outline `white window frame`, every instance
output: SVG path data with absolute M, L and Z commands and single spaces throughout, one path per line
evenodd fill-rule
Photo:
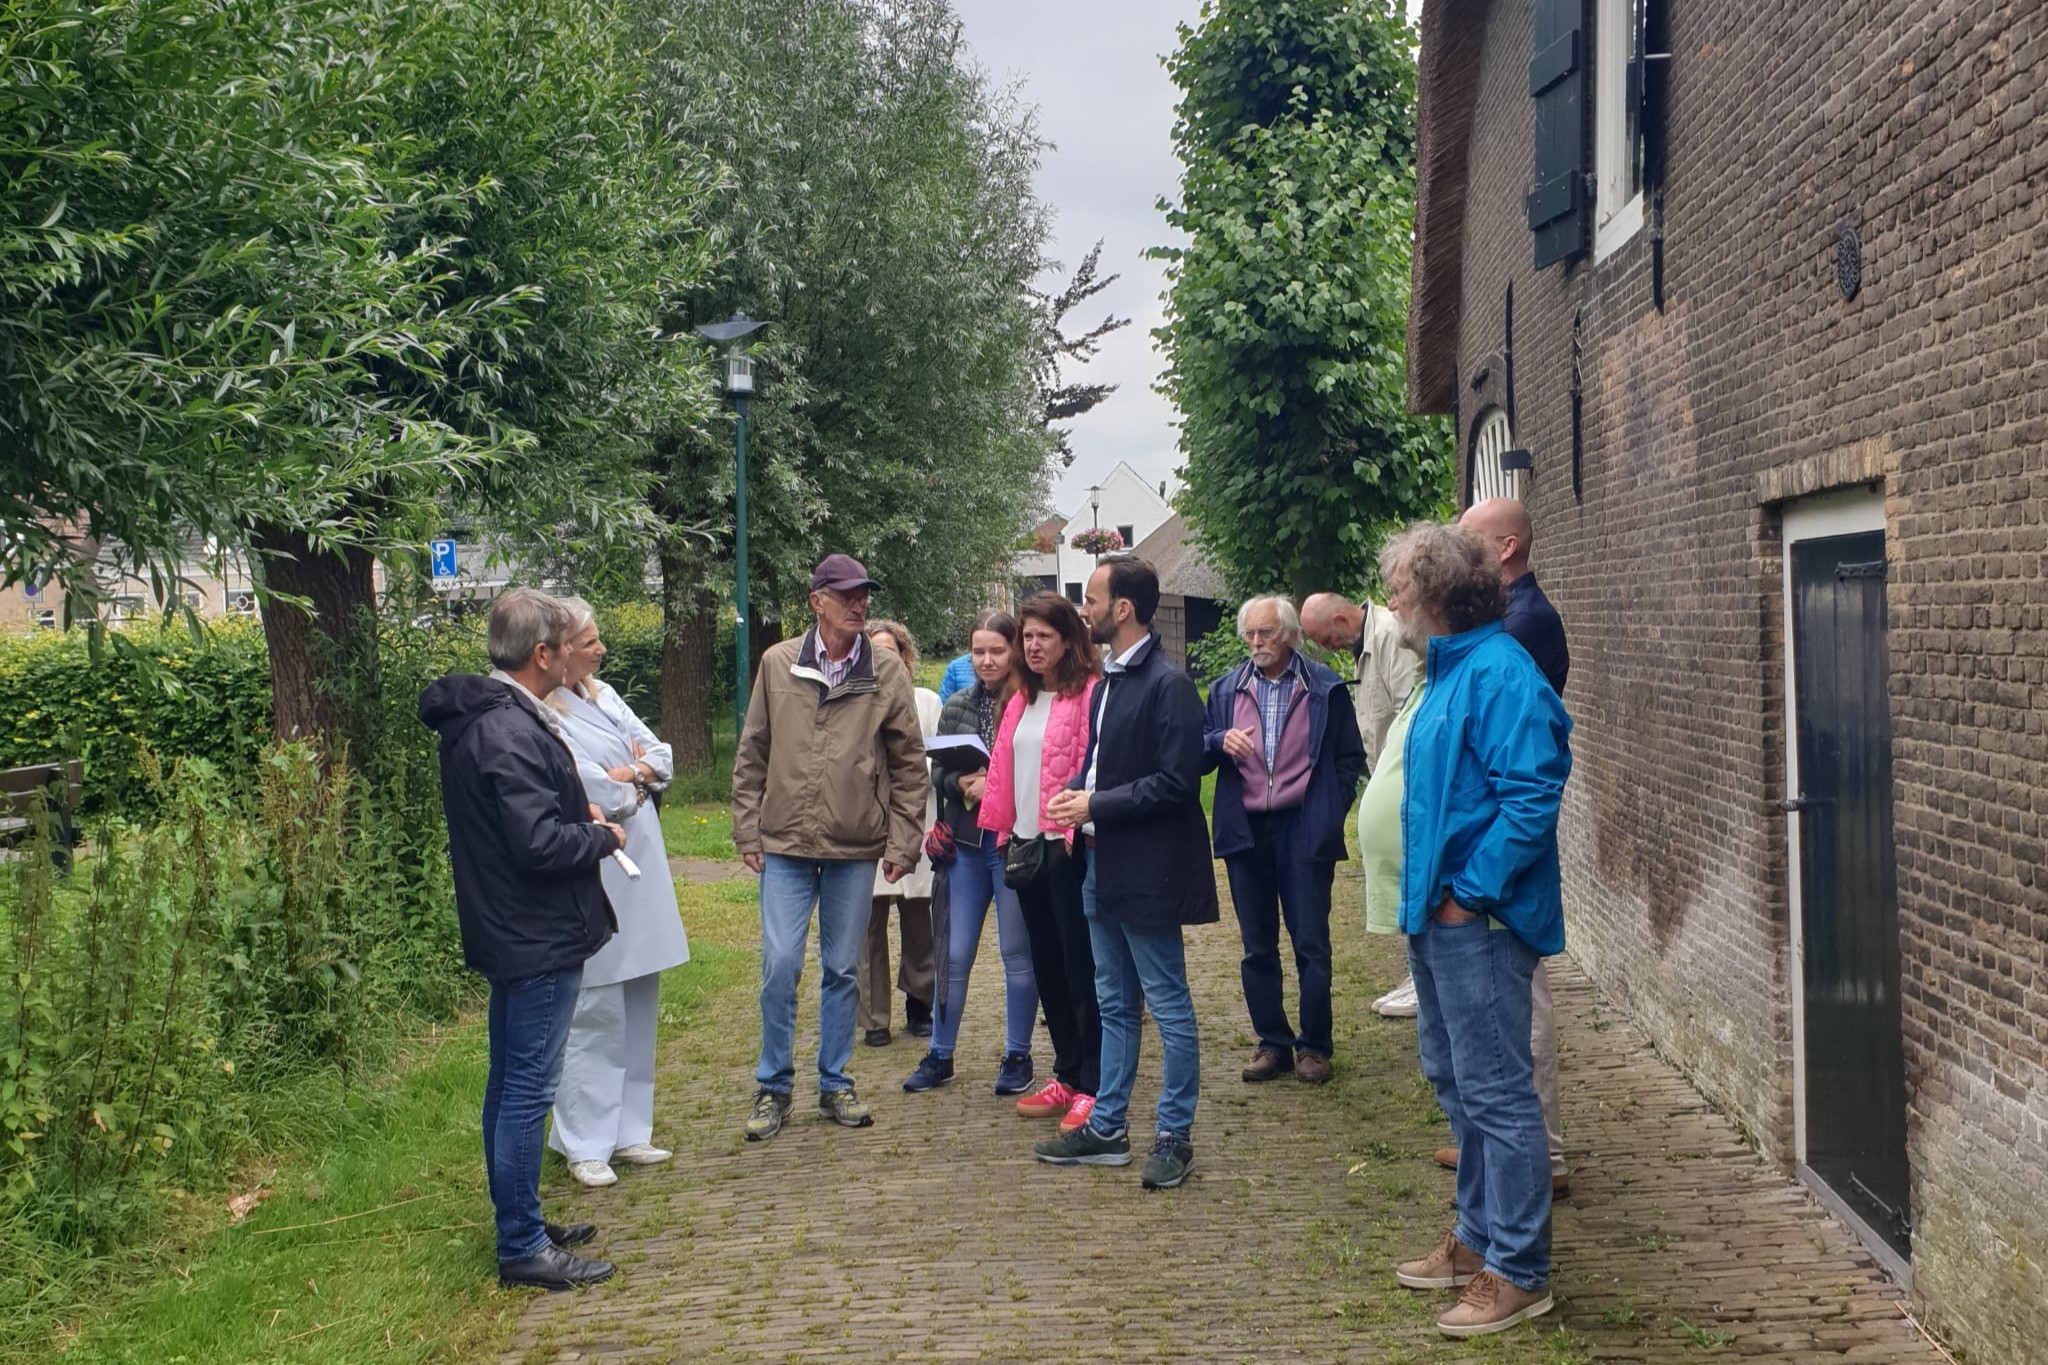
M 1501 467 L 1501 457 L 1514 447 L 1512 427 L 1505 409 L 1496 405 L 1488 408 L 1480 414 L 1471 449 L 1471 494 L 1473 504 L 1495 497 L 1510 497 L 1518 501 L 1526 501 L 1528 471 L 1524 470 L 1508 470 Z
M 1596 263 L 1617 250 L 1639 232 L 1644 224 L 1644 198 L 1640 178 L 1638 110 L 1628 100 L 1628 74 L 1639 30 L 1638 10 L 1644 0 L 1595 0 L 1595 132 L 1594 259 Z

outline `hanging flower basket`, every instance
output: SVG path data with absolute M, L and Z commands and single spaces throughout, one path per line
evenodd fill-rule
M 1069 542 L 1080 552 L 1098 556 L 1115 552 L 1125 548 L 1122 538 L 1118 532 L 1111 529 L 1093 528 L 1076 533 Z

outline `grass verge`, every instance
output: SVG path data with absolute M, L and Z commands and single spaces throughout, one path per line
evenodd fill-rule
M 214 1365 L 227 1362 L 319 1362 L 324 1365 L 488 1358 L 503 1350 L 527 1296 L 496 1288 L 490 1215 L 477 1119 L 488 1061 L 482 1019 L 473 1018 L 404 1045 L 392 1066 L 339 1105 L 318 1138 L 252 1168 L 236 1188 L 268 1188 L 272 1194 L 238 1226 L 216 1200 L 188 1207 L 181 1232 L 125 1259 L 118 1276 L 102 1265 L 97 1306 L 14 1338 L 27 1343 L 13 1359 L 118 1365 Z M 752 883 L 677 887 L 692 946 L 693 961 L 664 975 L 661 1022 L 664 1038 L 710 1032 L 701 1025 L 715 998 L 748 979 L 756 927 Z

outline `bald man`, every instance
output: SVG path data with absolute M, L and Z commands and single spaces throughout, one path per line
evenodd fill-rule
M 1460 517 L 1460 524 L 1484 537 L 1496 550 L 1503 583 L 1508 587 L 1509 605 L 1504 623 L 1508 633 L 1528 651 L 1561 699 L 1565 691 L 1570 661 L 1565 634 L 1558 614 L 1538 584 L 1528 562 L 1533 544 L 1533 525 L 1522 501 L 1512 498 L 1493 498 L 1475 504 Z
M 1525 505 L 1516 498 L 1493 498 L 1475 504 L 1460 517 L 1460 524 L 1482 536 L 1494 547 L 1509 600 L 1504 624 L 1508 634 L 1524 646 L 1561 700 L 1569 672 L 1569 653 L 1560 617 L 1539 586 L 1529 564 L 1534 530 Z M 1568 1194 L 1568 1178 L 1563 1152 L 1554 1016 L 1546 964 L 1539 958 L 1532 982 L 1532 1052 L 1536 1085 L 1543 1110 L 1555 1196 Z M 1456 1169 L 1458 1148 L 1448 1147 L 1437 1152 L 1438 1163 Z
M 1403 644 L 1400 620 L 1382 604 L 1368 601 L 1360 605 L 1339 594 L 1326 592 L 1310 595 L 1303 603 L 1299 617 L 1304 636 L 1331 652 L 1349 651 L 1355 656 L 1357 681 L 1353 699 L 1369 772 L 1377 769 L 1390 727 L 1421 678 L 1423 659 Z M 1371 1003 L 1372 1011 L 1387 1019 L 1413 1019 L 1419 1013 L 1414 979 L 1410 976 Z M 1391 909 L 1383 922 L 1390 927 L 1394 921 Z

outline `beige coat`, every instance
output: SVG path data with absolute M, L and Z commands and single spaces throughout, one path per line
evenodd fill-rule
M 771 647 L 762 657 L 735 758 L 732 787 L 733 837 L 738 852 L 840 860 L 883 859 L 911 869 L 921 859 L 927 784 L 924 747 L 908 671 L 896 655 L 874 649 L 864 636 L 845 680 L 829 690 L 818 663 L 815 631 Z
M 1365 619 L 1362 628 L 1362 651 L 1357 662 L 1357 685 L 1354 691 L 1354 704 L 1366 750 L 1368 769 L 1375 769 L 1390 726 L 1422 674 L 1422 659 L 1401 644 L 1400 622 L 1395 614 L 1377 602 L 1364 603 Z

